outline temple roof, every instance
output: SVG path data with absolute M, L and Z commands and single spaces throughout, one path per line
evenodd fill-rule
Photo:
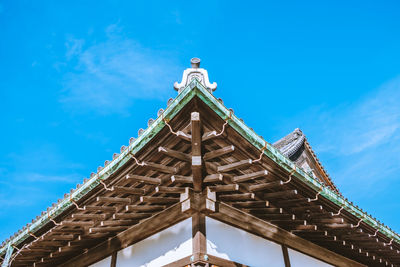
M 80 185 L 65 196 L 0 246 L 0 257 L 5 257 L 6 251 L 12 251 L 11 247 L 22 250 L 34 243 L 41 243 L 45 237 L 55 233 L 54 229 L 62 227 L 65 220 L 71 225 L 89 223 L 80 221 L 73 216 L 88 211 L 84 208 L 114 209 L 114 206 L 94 206 L 103 201 L 109 201 L 112 197 L 113 185 L 120 189 L 141 192 L 140 201 L 145 202 L 153 196 L 149 194 L 161 194 L 153 189 L 155 183 L 167 186 L 164 182 L 176 177 L 166 177 L 165 173 L 177 173 L 185 170 L 186 153 L 185 148 L 192 137 L 184 123 L 190 110 L 197 106 L 209 121 L 205 125 L 208 131 L 201 137 L 204 142 L 220 138 L 219 142 L 209 144 L 207 150 L 220 152 L 228 148 L 230 153 L 236 153 L 234 157 L 220 158 L 214 162 L 208 162 L 210 171 L 223 170 L 224 165 L 251 164 L 251 168 L 240 170 L 234 170 L 236 177 L 240 177 L 234 185 L 251 191 L 239 192 L 233 196 L 230 192 L 221 192 L 222 199 L 234 199 L 234 197 L 250 197 L 250 201 L 255 201 L 255 194 L 249 188 L 258 188 L 262 186 L 271 186 L 269 178 L 261 181 L 259 175 L 254 179 L 240 180 L 262 171 L 262 176 L 270 171 L 274 179 L 283 179 L 277 181 L 281 189 L 255 190 L 258 194 L 271 198 L 271 202 L 277 205 L 282 204 L 279 194 L 290 193 L 296 196 L 292 199 L 284 199 L 288 204 L 284 208 L 300 216 L 305 213 L 298 208 L 290 206 L 293 201 L 306 200 L 306 208 L 324 207 L 328 212 L 324 214 L 341 214 L 345 217 L 340 224 L 328 224 L 322 219 L 316 220 L 321 227 L 346 227 L 353 231 L 360 230 L 357 235 L 364 231 L 366 236 L 379 237 L 383 257 L 391 258 L 391 253 L 399 253 L 400 237 L 392 230 L 340 195 L 309 145 L 304 134 L 298 129 L 271 145 L 249 127 L 219 100 L 211 94 L 217 86 L 209 82 L 207 72 L 194 64 L 186 73 L 180 84 L 176 84 L 175 88 L 179 93 L 175 99 L 169 100 L 165 110 L 161 109 L 156 120 L 150 119 L 146 130 L 140 129 L 137 138 L 132 138 L 127 146 L 122 146 L 119 154 L 114 154 L 112 160 L 108 161 Z M 147 185 L 145 179 L 133 184 L 124 175 L 128 172 L 146 173 L 151 181 L 145 191 L 141 185 Z M 173 145 L 183 151 L 175 151 L 175 156 L 185 161 L 167 159 L 164 154 L 169 152 L 160 145 Z M 118 194 L 117 201 L 124 201 L 124 193 Z M 62 255 L 64 247 L 60 247 L 55 254 Z M 360 243 L 360 250 L 350 253 L 361 253 L 364 244 Z M 180 201 L 178 199 L 165 197 L 166 200 Z M 89 231 L 84 237 L 88 235 L 97 236 Z M 130 211 L 123 208 L 124 214 Z M 85 215 L 102 215 L 89 213 Z M 99 230 L 101 226 L 91 229 Z M 80 247 L 72 247 L 80 251 Z M 182 118 L 179 124 L 177 118 Z M 321 205 L 311 205 L 316 202 Z M 352 251 L 354 247 L 346 248 Z M 160 176 L 154 178 L 155 174 Z
M 306 172 L 310 172 L 312 176 L 313 176 L 339 194 L 339 191 L 328 174 L 311 147 L 304 133 L 297 127 L 295 130 L 279 140 L 272 145 L 280 151 L 280 152 L 291 160 L 299 167 L 303 168 Z M 312 169 L 310 165 L 314 165 Z

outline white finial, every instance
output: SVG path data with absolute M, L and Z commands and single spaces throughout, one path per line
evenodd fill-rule
M 207 70 L 200 68 L 200 59 L 198 58 L 192 58 L 191 61 L 191 68 L 184 70 L 182 79 L 181 83 L 175 82 L 174 85 L 174 89 L 178 91 L 179 94 L 195 77 L 206 89 L 208 89 L 211 93 L 216 90 L 217 86 L 217 85 L 216 81 L 211 84 L 209 81 L 208 74 Z

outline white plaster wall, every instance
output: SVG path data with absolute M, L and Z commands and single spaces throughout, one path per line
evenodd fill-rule
M 207 250 L 207 254 L 233 261 L 253 267 L 261 267 L 272 266 L 276 267 L 285 266 L 281 245 L 262 238 L 208 217 L 206 217 Z
M 89 266 L 90 267 L 110 267 L 111 263 L 111 257 L 112 256 L 108 257 L 96 263 Z
M 175 261 L 188 256 L 192 255 L 192 219 L 190 218 L 177 224 L 124 249 L 118 252 L 117 257 L 117 267 L 158 267 Z
M 321 267 L 333 267 L 333 265 L 328 264 L 319 260 L 309 256 L 297 251 L 288 248 L 288 252 L 291 265 L 291 267 L 302 267 L 306 266 Z

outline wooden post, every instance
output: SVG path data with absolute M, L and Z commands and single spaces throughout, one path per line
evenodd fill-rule
M 202 168 L 201 145 L 201 137 L 200 114 L 197 112 L 192 112 L 191 115 L 191 125 L 192 143 L 191 141 L 192 149 L 192 165 L 193 183 L 194 191 L 197 192 L 201 192 L 202 190 Z
M 192 235 L 193 239 L 192 243 L 193 253 L 195 255 L 202 255 L 206 254 L 206 230 L 205 215 L 199 212 L 197 212 L 193 214 L 192 221 Z
M 284 259 L 285 267 L 291 267 L 290 261 L 288 253 L 288 248 L 284 245 L 280 245 L 282 246 L 282 250 Z

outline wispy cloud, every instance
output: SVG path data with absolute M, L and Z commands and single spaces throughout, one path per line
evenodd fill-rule
M 394 181 L 400 178 L 399 172 L 400 148 L 400 76 L 388 82 L 356 103 L 347 103 L 331 109 L 326 109 L 322 107 L 314 107 L 295 119 L 303 122 L 303 129 L 308 136 L 313 147 L 320 156 L 325 159 L 324 164 L 344 193 L 348 192 L 352 195 L 373 194 L 384 191 Z M 359 190 L 361 184 L 364 190 Z
M 65 106 L 76 111 L 94 111 L 102 113 L 124 113 L 132 103 L 134 99 L 153 98 L 165 98 L 171 91 L 171 86 L 179 75 L 182 68 L 174 61 L 173 56 L 162 51 L 145 48 L 135 40 L 124 38 L 117 25 L 112 24 L 105 30 L 106 41 L 85 46 L 83 40 L 68 39 L 67 44 L 66 58 L 72 62 L 76 62 L 72 71 L 66 74 L 64 81 L 62 94 L 60 100 Z

